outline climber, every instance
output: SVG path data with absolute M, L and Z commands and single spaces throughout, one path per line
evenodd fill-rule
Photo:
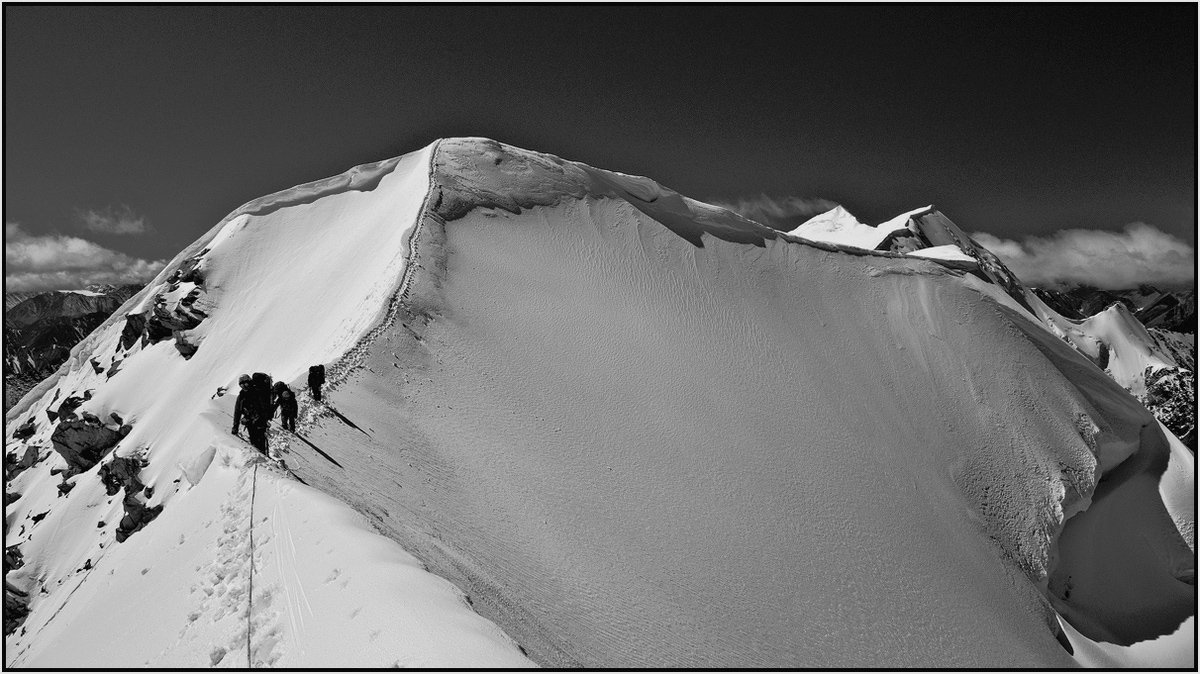
M 325 369 L 323 364 L 309 366 L 308 384 L 312 392 L 314 400 L 319 401 L 322 399 L 321 388 L 325 381 Z
M 234 415 L 233 434 L 239 435 L 239 423 L 244 424 L 251 444 L 265 455 L 268 455 L 267 430 L 272 411 L 270 402 L 271 396 L 270 377 L 262 373 L 255 373 L 253 377 L 244 374 L 239 377 L 239 385 L 241 389 L 235 402 Z
M 298 411 L 298 405 L 294 393 L 283 381 L 275 383 L 273 390 L 272 418 L 277 410 L 279 411 L 281 426 L 286 430 L 295 431 L 295 424 Z

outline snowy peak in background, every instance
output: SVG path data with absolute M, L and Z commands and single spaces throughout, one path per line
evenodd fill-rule
M 943 213 L 931 205 L 904 213 L 874 227 L 863 224 L 841 206 L 811 219 L 789 233 L 809 240 L 830 243 L 850 248 L 881 252 L 888 252 L 935 260 L 949 267 L 974 272 L 982 278 L 1000 286 L 1021 304 L 1025 304 L 1024 293 L 1018 279 L 998 258 L 974 241 Z
M 863 224 L 840 205 L 830 211 L 816 216 L 788 233 L 811 240 L 822 241 L 871 250 L 890 250 L 893 237 L 899 233 L 908 233 L 907 219 L 882 224 L 877 227 L 873 227 Z
M 1098 366 L 1085 339 L 1111 339 L 1110 359 L 1147 358 L 1123 316 L 1064 325 L 997 260 L 931 206 L 904 215 L 876 233 L 841 210 L 807 229 L 813 239 L 777 231 L 652 181 L 478 138 L 458 138 L 248 202 L 215 225 L 74 349 L 69 359 L 6 414 L 6 665 L 17 667 L 763 667 L 941 667 L 1194 666 L 1194 459 L 1178 439 Z M 275 462 L 252 449 L 233 419 L 239 374 L 264 373 L 295 391 L 300 410 L 294 433 L 272 423 L 267 434 Z M 315 364 L 327 373 L 321 395 L 307 375 Z
M 890 252 L 934 260 L 949 267 L 963 269 L 1000 288 L 1027 313 L 1106 372 L 1141 401 L 1194 451 L 1196 444 L 1195 415 L 1195 293 L 1164 293 L 1149 287 L 1120 292 L 1085 289 L 1058 291 L 1026 287 L 996 256 L 968 236 L 946 216 L 931 206 L 904 213 L 876 227 L 865 226 L 840 206 L 805 223 L 790 234 L 808 239 L 880 252 Z
M 5 316 L 6 323 L 23 329 L 40 320 L 56 318 L 67 318 L 102 312 L 109 314 L 135 293 L 141 289 L 141 285 L 99 287 L 92 289 L 36 293 L 22 299 L 6 309 Z

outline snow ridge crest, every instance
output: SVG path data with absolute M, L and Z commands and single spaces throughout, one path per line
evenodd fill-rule
M 729 241 L 763 246 L 765 241 L 781 237 L 777 231 L 722 208 L 688 198 L 648 178 L 600 169 L 552 155 L 526 150 L 485 138 L 448 138 L 439 142 L 431 179 L 438 191 L 432 202 L 432 211 L 446 222 L 458 220 L 476 208 L 504 210 L 514 214 L 530 208 L 555 205 L 566 199 L 622 199 L 698 247 L 703 247 L 704 234 Z

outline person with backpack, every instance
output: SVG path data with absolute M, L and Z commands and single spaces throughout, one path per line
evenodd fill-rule
M 280 415 L 281 425 L 285 430 L 295 431 L 295 425 L 298 412 L 298 404 L 293 391 L 282 381 L 276 383 L 273 388 L 272 418 L 277 409 Z
M 319 401 L 322 399 L 321 388 L 325 381 L 325 369 L 323 364 L 309 366 L 308 384 L 312 392 L 314 400 Z
M 239 435 L 239 424 L 245 425 L 247 431 L 249 442 L 264 455 L 268 455 L 267 430 L 272 411 L 271 398 L 270 377 L 263 373 L 255 373 L 252 377 L 243 373 L 239 378 L 239 385 L 241 389 L 235 402 L 233 434 Z

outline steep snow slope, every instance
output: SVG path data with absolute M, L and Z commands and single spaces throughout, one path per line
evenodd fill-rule
M 218 387 L 231 387 L 241 372 L 264 371 L 293 380 L 311 364 L 338 359 L 382 316 L 403 270 L 407 246 L 428 189 L 431 148 L 260 199 L 237 210 L 182 254 L 152 283 L 79 346 L 58 374 L 22 400 L 6 417 L 6 446 L 14 445 L 14 429 L 32 419 L 37 429 L 19 448 L 32 447 L 38 462 L 6 484 L 14 502 L 6 508 L 6 545 L 18 548 L 25 566 L 6 575 L 6 582 L 29 595 L 32 612 L 19 632 L 6 640 L 6 665 L 26 667 L 467 666 L 529 664 L 507 637 L 470 611 L 457 589 L 427 572 L 396 544 L 373 533 L 359 515 L 268 466 L 259 467 L 249 446 L 230 434 L 233 395 L 217 397 Z M 106 494 L 96 466 L 70 478 L 71 490 L 62 498 L 50 470 L 64 465 L 52 448 L 47 410 L 60 412 L 64 397 L 91 395 L 76 411 L 105 420 L 114 411 L 132 426 L 112 455 L 147 460 L 137 477 L 150 491 L 126 487 L 124 500 Z M 114 543 L 114 532 L 131 498 L 164 513 L 124 543 Z M 187 360 L 170 339 L 154 340 L 164 330 L 194 351 Z
M 70 363 L 6 417 L 6 442 L 43 458 L 14 478 L 5 527 L 26 561 L 5 579 L 33 596 L 24 631 L 7 639 L 7 664 L 21 666 L 465 666 L 530 664 L 490 618 L 542 664 L 610 666 L 1066 667 L 1077 662 L 1192 665 L 1194 592 L 1194 467 L 1138 403 L 1088 361 L 1033 322 L 985 251 L 973 251 L 974 265 L 812 244 L 679 195 L 653 182 L 477 139 L 458 139 L 247 204 L 178 257 L 156 281 L 81 345 Z M 114 454 L 148 459 L 140 475 L 164 513 L 119 546 L 111 538 L 122 504 L 106 496 L 93 467 L 69 479 L 76 486 L 58 498 L 45 412 L 91 389 L 78 411 L 133 422 Z M 266 371 L 299 387 L 307 364 L 327 362 L 331 379 L 323 405 L 302 394 L 300 433 L 271 438 L 300 479 L 353 506 L 358 515 L 261 461 L 229 431 L 232 396 L 213 396 L 243 371 Z M 923 236 L 955 244 L 955 231 L 924 209 Z M 369 521 L 463 591 L 466 598 L 366 526 Z M 1131 530 L 1143 540 L 1134 554 L 1123 554 Z M 39 424 L 21 443 L 14 437 L 31 417 Z
M 545 664 L 619 666 L 1064 666 L 1072 661 L 1054 637 L 1058 624 L 1040 588 L 1052 574 L 1071 576 L 1078 559 L 1053 562 L 1062 518 L 1085 511 L 1100 475 L 1139 455 L 1163 456 L 1158 427 L 1141 406 L 1095 368 L 1077 373 L 1078 359 L 1066 345 L 1032 338 L 1021 316 L 942 265 L 895 256 L 865 257 L 793 242 L 727 213 L 710 211 L 657 185 L 493 143 L 466 141 L 441 145 L 435 178 L 439 193 L 418 245 L 423 263 L 394 319 L 329 394 L 338 416 L 318 419 L 309 441 L 340 461 L 341 471 L 311 452 L 294 454 L 301 475 L 372 514 L 376 522 L 470 594 L 476 604 Z M 1175 601 L 1194 587 L 1178 578 L 1191 561 L 1190 513 L 1154 495 L 1141 513 L 1164 560 L 1138 558 L 1139 572 L 1172 589 L 1168 596 L 1148 595 L 1165 622 L 1181 623 L 1191 613 Z M 1099 625 L 1130 621 L 1120 604 L 1079 607 Z M 1132 471 L 1157 485 L 1163 466 Z M 1191 481 L 1172 489 L 1187 503 Z

